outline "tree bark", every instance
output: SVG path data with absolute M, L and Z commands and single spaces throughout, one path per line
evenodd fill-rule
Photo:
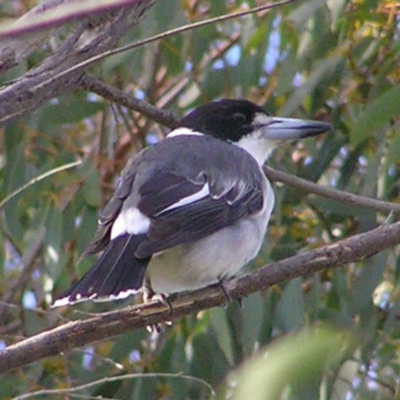
M 64 94 L 76 91 L 80 86 L 80 81 L 88 64 L 78 66 L 89 59 L 115 47 L 118 42 L 130 29 L 141 21 L 145 13 L 153 4 L 155 0 L 139 0 L 134 3 L 106 13 L 96 17 L 88 17 L 74 27 L 73 31 L 56 51 L 35 68 L 8 85 L 1 88 L 0 93 L 0 126 L 18 119 L 27 113 L 35 110 L 48 100 Z M 0 48 L 0 66 L 5 70 L 16 64 L 29 55 L 20 39 L 11 38 L 7 43 Z M 37 48 L 38 42 L 32 42 L 32 48 Z M 43 37 L 38 34 L 43 45 Z

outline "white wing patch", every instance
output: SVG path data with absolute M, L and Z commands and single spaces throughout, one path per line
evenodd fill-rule
M 112 240 L 119 236 L 127 233 L 136 235 L 146 233 L 150 226 L 150 219 L 137 208 L 129 208 L 125 209 L 123 208 L 114 222 L 111 231 L 111 240 Z M 189 196 L 183 198 L 159 212 L 158 215 L 164 212 L 190 204 L 203 198 L 210 195 L 210 191 L 208 183 L 204 183 L 206 184 L 197 192 Z
M 170 138 L 183 135 L 201 136 L 205 135 L 200 132 L 192 131 L 194 130 L 184 127 L 180 127 L 170 132 L 170 133 L 165 137 Z
M 122 209 L 118 216 L 114 222 L 111 231 L 111 240 L 112 240 L 119 236 L 127 233 L 136 235 L 145 233 L 148 231 L 150 224 L 150 219 L 147 217 L 136 208 L 129 208 L 125 209 Z
M 51 306 L 51 308 L 59 307 L 67 305 L 72 303 L 69 300 L 69 296 L 56 300 Z
M 189 196 L 183 198 L 158 213 L 157 215 L 161 214 L 164 212 L 190 204 L 195 202 L 205 197 L 210 195 L 210 191 L 208 183 L 205 183 L 201 190 Z

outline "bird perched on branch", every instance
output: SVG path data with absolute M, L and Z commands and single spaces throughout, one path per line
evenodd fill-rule
M 123 171 L 114 195 L 101 213 L 97 232 L 85 254 L 103 252 L 98 260 L 83 277 L 53 303 L 54 307 L 88 300 L 98 301 L 120 299 L 144 290 L 148 293 L 168 294 L 200 288 L 232 277 L 259 252 L 274 203 L 274 193 L 261 168 L 274 148 L 284 142 L 317 135 L 331 130 L 331 125 L 321 122 L 268 116 L 264 109 L 247 100 L 225 99 L 203 105 L 191 112 L 179 122 L 178 128 L 169 133 L 163 141 L 145 149 L 130 159 Z

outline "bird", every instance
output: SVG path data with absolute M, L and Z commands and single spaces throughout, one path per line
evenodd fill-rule
M 95 263 L 82 278 L 54 301 L 53 307 L 68 305 L 88 300 L 99 301 L 119 300 L 140 293 L 168 296 L 175 293 L 194 290 L 222 282 L 235 276 L 241 268 L 255 258 L 262 245 L 275 200 L 274 191 L 261 168 L 276 147 L 285 142 L 318 135 L 332 130 L 332 126 L 326 122 L 270 116 L 262 107 L 246 99 L 221 99 L 199 106 L 182 118 L 175 129 L 159 142 L 142 150 L 131 158 L 123 170 L 113 195 L 100 214 L 96 232 L 84 255 L 102 252 Z

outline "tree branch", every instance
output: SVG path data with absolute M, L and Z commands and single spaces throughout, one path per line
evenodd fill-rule
M 23 36 L 22 41 L 31 36 L 35 37 L 39 33 L 47 30 L 53 27 L 57 28 L 70 22 L 90 17 L 91 21 L 96 21 L 93 17 L 97 14 L 103 14 L 114 9 L 134 3 L 140 2 L 142 0 L 97 0 L 94 2 L 91 0 L 46 0 L 16 20 L 9 23 L 6 22 L 0 29 L 0 38 L 18 37 Z M 0 50 L 5 47 L 6 42 L 0 46 Z
M 223 21 L 283 6 L 291 3 L 296 0 L 285 0 L 252 8 L 247 10 L 208 19 L 176 28 L 144 40 L 115 49 L 116 42 L 133 26 L 139 22 L 145 12 L 156 0 L 139 0 L 133 6 L 125 6 L 118 10 L 96 19 L 95 30 L 93 28 L 92 17 L 88 17 L 76 30 L 62 47 L 52 56 L 45 60 L 42 64 L 13 83 L 0 92 L 0 125 L 13 121 L 28 112 L 36 109 L 46 101 L 67 92 L 73 92 L 79 88 L 83 72 L 89 65 L 106 57 L 144 45 L 169 36 Z M 12 63 L 12 55 L 6 47 L 4 54 L 6 64 Z M 84 32 L 88 42 L 83 45 L 76 39 L 82 39 Z M 0 58 L 0 68 L 2 67 Z
M 11 37 L 2 39 L 0 42 L 0 76 L 23 60 L 50 38 L 53 33 L 54 29 L 46 29 L 31 35 L 18 38 Z M 61 4 L 70 2 L 72 0 L 45 0 L 39 5 L 28 12 L 23 16 L 13 23 L 16 25 L 22 25 L 30 19 L 47 11 Z M 0 38 L 1 36 L 1 29 L 0 31 Z
M 86 75 L 84 75 L 81 80 L 81 85 L 83 89 L 97 94 L 117 104 L 141 113 L 152 120 L 172 129 L 176 127 L 178 119 L 173 112 L 160 109 L 147 102 L 136 99 L 135 97 L 116 88 L 96 78 Z
M 99 314 L 86 320 L 73 321 L 39 334 L 10 346 L 0 353 L 0 372 L 5 372 L 28 364 L 95 341 L 112 337 L 136 329 L 180 318 L 185 315 L 222 305 L 226 302 L 226 297 L 219 286 L 211 286 L 206 288 L 171 298 L 172 312 L 168 307 L 157 302 L 152 302 L 146 305 L 130 306 L 120 310 Z M 238 299 L 258 291 L 263 290 L 274 284 L 297 277 L 303 276 L 329 268 L 338 267 L 350 263 L 356 262 L 400 243 L 400 221 L 390 225 L 384 225 L 375 229 L 320 248 L 314 251 L 306 252 L 279 262 L 268 265 L 239 278 L 224 283 L 224 287 L 232 299 Z
M 47 58 L 44 62 L 15 81 L 0 90 L 0 125 L 17 119 L 26 113 L 35 110 L 48 100 L 68 92 L 76 91 L 80 86 L 80 80 L 87 65 L 83 62 L 115 47 L 120 38 L 124 36 L 128 30 L 139 23 L 147 9 L 152 6 L 155 0 L 140 0 L 132 5 L 122 7 L 103 16 L 105 18 L 97 21 L 95 27 L 86 20 L 79 24 L 71 35 L 55 53 Z
M 273 181 L 278 181 L 286 184 L 294 188 L 309 192 L 347 204 L 364 207 L 378 211 L 400 215 L 400 205 L 393 203 L 380 200 L 357 195 L 347 192 L 322 186 L 298 177 L 281 171 L 276 170 L 265 165 L 263 169 L 267 177 Z

